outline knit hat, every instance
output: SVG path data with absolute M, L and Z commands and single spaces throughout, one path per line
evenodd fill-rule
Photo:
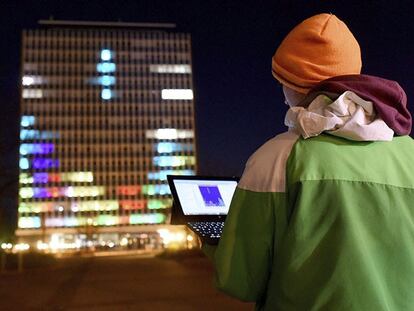
M 272 59 L 272 75 L 284 85 L 293 89 L 301 93 L 306 93 L 314 86 L 321 81 L 338 75 L 355 74 L 359 74 L 361 70 L 361 54 L 359 44 L 344 22 L 343 22 L 334 15 L 330 14 L 319 14 L 305 20 L 294 28 L 285 38 L 280 45 Z

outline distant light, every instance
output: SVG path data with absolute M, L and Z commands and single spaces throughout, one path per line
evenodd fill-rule
M 164 89 L 161 91 L 161 95 L 162 99 L 177 100 L 192 100 L 193 98 L 193 93 L 192 89 Z
M 147 130 L 146 133 L 146 138 L 165 139 L 180 139 L 193 138 L 194 136 L 194 131 L 192 130 L 179 130 L 172 128 L 160 128 L 162 129 L 152 130 Z
M 32 76 L 23 76 L 22 80 L 22 84 L 25 86 L 29 86 L 33 84 L 34 84 L 35 80 Z
M 22 96 L 24 98 L 41 98 L 43 97 L 43 93 L 42 89 L 23 89 Z
M 101 59 L 104 61 L 108 61 L 112 58 L 112 54 L 110 50 L 108 49 L 104 49 L 102 50 L 101 51 Z
M 20 158 L 19 163 L 19 165 L 20 169 L 24 170 L 25 169 L 29 169 L 29 160 L 26 158 Z
M 108 100 L 112 98 L 112 91 L 109 89 L 104 88 L 103 90 L 102 88 L 101 94 L 101 98 L 105 100 Z
M 101 73 L 106 73 L 115 72 L 116 68 L 116 67 L 115 63 L 111 63 L 107 62 L 109 63 L 98 63 L 97 66 L 97 71 Z
M 115 84 L 116 80 L 116 78 L 112 76 L 106 75 L 104 75 L 98 78 L 99 84 L 100 84 L 104 86 L 109 86 Z
M 160 64 L 158 65 L 150 65 L 150 72 L 157 73 L 163 73 L 182 74 L 186 74 L 191 73 L 191 67 L 190 65 L 180 64 Z
M 35 117 L 33 116 L 27 115 L 23 115 L 21 118 L 21 126 L 24 127 L 28 127 L 34 125 L 35 121 Z

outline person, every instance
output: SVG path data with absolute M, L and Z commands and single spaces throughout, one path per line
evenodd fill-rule
M 307 19 L 294 28 L 281 43 L 272 60 L 272 75 L 282 84 L 286 102 L 290 106 L 285 120 L 289 130 L 266 142 L 250 157 L 234 194 L 221 238 L 217 247 L 204 245 L 203 249 L 213 261 L 216 273 L 215 282 L 218 289 L 241 300 L 255 302 L 258 310 L 413 310 L 414 304 L 414 143 L 408 135 L 411 131 L 411 116 L 407 108 L 407 99 L 404 91 L 397 82 L 361 73 L 361 56 L 359 44 L 345 23 L 332 14 L 320 14 Z

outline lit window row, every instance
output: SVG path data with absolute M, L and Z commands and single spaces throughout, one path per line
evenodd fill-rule
M 29 98 L 27 99 L 34 98 L 42 98 L 43 96 L 43 90 L 41 89 L 23 89 L 22 96 L 24 98 Z
M 25 75 L 24 77 L 23 75 L 22 82 L 23 86 L 29 86 L 33 85 L 42 84 L 43 82 L 43 78 L 40 76 L 31 76 Z
M 149 172 L 148 175 L 148 179 L 151 180 L 165 180 L 167 179 L 167 175 L 193 175 L 196 173 L 192 170 L 162 170 L 164 171 L 154 172 Z
M 116 67 L 115 63 L 109 62 L 106 62 L 102 63 L 98 63 L 96 68 L 99 73 L 109 73 L 114 72 L 116 71 Z
M 26 127 L 33 126 L 35 123 L 35 116 L 27 115 L 23 115 L 21 118 L 21 125 L 22 127 Z
M 147 130 L 146 133 L 146 138 L 151 139 L 181 139 L 194 138 L 194 131 L 192 130 L 180 130 L 172 128 L 161 128 L 163 129 L 151 130 Z
M 19 149 L 21 155 L 34 154 L 48 154 L 53 152 L 54 150 L 54 144 L 48 143 L 40 143 L 36 144 L 21 144 Z
M 24 187 L 20 188 L 19 193 L 20 198 L 45 198 L 68 197 L 94 197 L 106 194 L 105 193 L 105 188 L 102 186 L 70 186 L 66 187 L 50 187 L 46 188 L 30 187 Z
M 36 169 L 40 169 L 53 168 L 59 167 L 59 160 L 55 159 L 41 158 L 34 158 L 29 161 L 29 159 L 25 158 L 20 158 L 19 163 L 19 165 L 20 169 L 25 170 L 30 168 L 30 166 L 31 166 Z
M 157 156 L 153 158 L 153 163 L 155 166 L 164 167 L 172 167 L 185 166 L 194 165 L 195 163 L 195 157 L 193 156 Z
M 156 147 L 156 151 L 159 153 L 167 153 L 180 152 L 193 151 L 193 145 L 191 144 L 180 143 L 170 142 L 160 142 L 155 145 Z
M 22 129 L 20 132 L 20 138 L 21 140 L 36 139 L 50 139 L 59 138 L 59 133 L 50 131 L 42 131 L 34 130 Z
M 119 206 L 118 201 L 114 200 L 97 200 L 93 201 L 89 201 L 67 202 L 21 202 L 18 209 L 19 213 L 34 213 L 57 212 L 70 211 L 74 212 L 97 211 L 111 211 L 118 210 Z
M 182 74 L 187 74 L 191 73 L 191 67 L 190 65 L 178 64 L 171 65 L 167 64 L 161 64 L 159 65 L 150 65 L 150 72 L 157 73 L 163 73 Z
M 92 217 L 49 217 L 45 218 L 45 227 L 75 227 L 88 225 L 93 226 L 111 226 L 121 224 L 158 224 L 166 222 L 166 215 L 159 213 L 152 213 L 150 214 L 132 214 L 128 216 L 100 215 Z M 20 217 L 18 223 L 19 228 L 41 228 L 41 220 L 40 216 L 31 216 L 29 217 Z
M 193 98 L 193 93 L 192 89 L 162 89 L 161 94 L 161 98 L 165 100 L 192 100 Z
M 20 173 L 19 180 L 21 184 L 41 183 L 58 182 L 93 182 L 93 172 L 78 172 L 56 173 L 50 173 L 43 172 L 39 173 L 35 173 L 31 175 L 27 173 Z
M 117 186 L 116 191 L 116 193 L 119 195 L 132 196 L 138 195 L 141 191 L 141 186 L 139 185 L 124 185 L 120 186 Z
M 171 193 L 170 190 L 169 186 L 166 184 L 162 184 L 158 185 L 143 185 L 142 188 L 142 193 L 145 195 L 151 196 L 152 195 L 166 195 Z

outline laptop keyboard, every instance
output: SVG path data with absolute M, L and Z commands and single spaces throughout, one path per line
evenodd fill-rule
M 188 225 L 196 232 L 202 237 L 215 239 L 213 238 L 220 238 L 224 226 L 224 222 L 189 222 Z

